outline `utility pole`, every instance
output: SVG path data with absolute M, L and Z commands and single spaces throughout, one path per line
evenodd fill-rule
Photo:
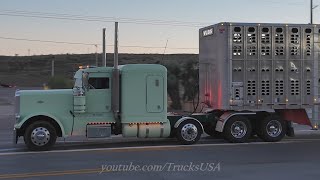
M 95 61 L 97 68 L 98 66 L 98 56 L 97 49 L 97 45 L 93 45 L 95 46 Z
M 55 64 L 54 66 L 55 62 L 54 58 L 55 58 L 54 56 L 51 62 L 51 77 L 54 77 L 54 68 Z
M 310 24 L 313 24 L 313 0 L 310 0 Z
M 313 2 L 313 0 L 310 0 L 310 24 L 313 24 L 313 10 L 319 6 L 320 5 L 315 5 L 314 7 Z
M 115 22 L 115 31 L 114 46 L 114 68 L 117 69 L 118 67 L 118 22 Z
M 105 67 L 106 67 L 106 38 L 105 40 L 106 36 L 105 38 L 106 28 L 103 28 L 103 42 L 102 46 L 103 50 L 102 57 L 102 66 Z

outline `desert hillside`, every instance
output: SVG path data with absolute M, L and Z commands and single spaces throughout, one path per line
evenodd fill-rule
M 62 55 L 52 55 L 30 56 L 0 56 L 0 83 L 21 86 L 29 87 L 33 86 L 38 87 L 43 85 L 43 83 L 47 83 L 51 76 L 51 63 L 54 58 L 55 62 L 55 75 L 69 77 L 67 78 L 72 78 L 73 74 L 78 68 L 81 65 L 95 65 L 95 54 L 64 54 Z M 119 54 L 119 64 L 154 63 L 168 65 L 179 66 L 191 61 L 196 63 L 198 60 L 198 55 L 194 54 L 172 54 L 168 55 L 152 54 Z M 112 67 L 113 63 L 113 54 L 107 54 L 107 65 Z M 101 65 L 101 55 L 99 55 L 99 65 Z

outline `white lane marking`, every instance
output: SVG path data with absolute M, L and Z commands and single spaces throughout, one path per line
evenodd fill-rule
M 0 152 L 9 151 L 22 150 L 21 148 L 10 148 L 6 149 L 0 149 Z
M 0 153 L 0 156 L 11 155 L 20 155 L 35 154 L 39 154 L 58 153 L 77 152 L 97 151 L 110 151 L 117 150 L 136 149 L 147 149 L 166 148 L 170 148 L 189 147 L 198 147 L 225 146 L 233 146 L 252 145 L 257 145 L 276 144 L 285 144 L 297 142 L 299 141 L 282 141 L 280 142 L 260 142 L 240 143 L 234 143 L 214 144 L 205 144 L 185 145 L 174 145 L 154 146 L 145 146 L 131 147 L 127 147 L 107 148 L 99 148 L 85 149 L 81 149 L 61 150 L 44 151 L 34 152 L 12 152 Z M 22 150 L 20 149 L 14 149 L 17 150 Z
M 320 141 L 320 139 L 308 139 L 302 138 L 300 139 L 287 139 L 284 141 L 302 141 L 300 142 L 305 141 Z

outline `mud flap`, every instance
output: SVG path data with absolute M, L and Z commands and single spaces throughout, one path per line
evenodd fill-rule
M 290 137 L 294 137 L 295 136 L 294 129 L 292 126 L 292 122 L 288 121 L 286 121 L 287 125 L 287 128 L 286 135 Z
M 275 111 L 280 115 L 281 119 L 288 121 L 289 121 L 302 125 L 307 125 L 311 127 L 312 127 L 311 122 L 305 110 L 306 109 L 276 109 Z

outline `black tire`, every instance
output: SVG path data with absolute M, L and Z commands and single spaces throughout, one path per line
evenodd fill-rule
M 268 116 L 261 121 L 258 126 L 259 126 L 258 131 L 259 131 L 258 135 L 263 141 L 270 142 L 276 142 L 281 140 L 286 135 L 286 131 L 287 129 L 285 121 L 281 120 L 282 119 L 278 116 L 274 115 L 269 115 L 271 116 Z M 270 125 L 272 125 L 275 127 L 273 132 L 271 132 L 270 127 Z M 269 132 L 268 130 L 269 128 Z
M 202 133 L 203 133 L 202 130 L 201 126 L 197 121 L 190 119 L 191 120 L 186 120 L 181 123 L 176 130 L 176 136 L 178 140 L 181 144 L 187 145 L 194 144 L 198 142 L 200 138 Z M 187 139 L 188 135 L 192 137 L 193 138 Z M 192 134 L 193 132 L 196 131 L 196 134 L 193 134 L 193 137 Z
M 247 142 L 251 135 L 252 131 L 252 127 L 250 122 L 246 117 L 240 116 L 233 116 L 235 117 L 231 117 L 225 125 L 223 132 L 223 135 L 226 140 L 233 143 L 242 143 Z M 242 131 L 240 130 L 238 134 L 237 136 L 235 131 L 240 128 L 236 128 L 239 127 L 243 129 Z M 233 132 L 232 130 L 233 128 Z M 239 126 L 236 126 L 237 125 Z
M 57 138 L 57 134 L 55 129 L 53 125 L 52 126 L 49 122 L 43 121 L 36 121 L 28 126 L 25 131 L 24 136 L 24 140 L 26 145 L 29 150 L 34 151 L 43 151 L 50 150 L 51 148 L 55 143 Z M 39 137 L 38 139 L 34 139 L 37 137 L 35 136 Z M 39 132 L 38 136 L 37 135 Z

